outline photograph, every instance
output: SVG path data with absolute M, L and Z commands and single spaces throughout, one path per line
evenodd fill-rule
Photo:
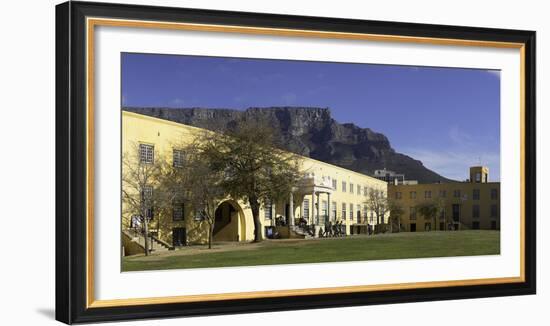
M 68 1 L 56 6 L 55 101 L 55 319 L 66 324 L 146 319 L 168 319 L 199 316 L 266 313 L 303 310 L 303 321 L 358 319 L 341 309 L 369 305 L 369 321 L 385 322 L 389 314 L 401 323 L 422 319 L 426 312 L 415 309 L 430 301 L 442 306 L 435 318 L 483 316 L 486 301 L 502 312 L 500 297 L 537 294 L 537 144 L 536 93 L 537 31 L 527 26 L 515 26 L 509 18 L 494 26 L 486 23 L 500 16 L 484 14 L 482 20 L 447 20 L 448 9 L 433 18 L 418 16 L 428 11 L 403 9 L 403 17 L 377 16 L 369 11 L 351 9 L 350 13 L 368 12 L 354 18 L 337 14 L 337 10 L 272 12 L 253 9 L 186 7 Z M 465 299 L 476 299 L 475 307 L 456 308 Z M 458 316 L 454 311 L 474 311 Z M 11 137 L 22 135 L 19 129 Z
M 212 56 L 153 53 L 121 52 L 120 57 L 120 123 L 121 271 L 126 272 L 159 270 L 315 263 L 338 263 L 358 261 L 500 255 L 501 70 L 489 69 Z

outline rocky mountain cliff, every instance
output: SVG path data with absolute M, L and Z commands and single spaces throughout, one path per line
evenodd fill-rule
M 225 109 L 185 108 L 180 109 L 170 108 L 145 108 L 127 107 L 123 110 L 142 114 L 181 123 L 213 130 L 222 130 L 242 119 L 256 121 L 268 121 L 279 133 L 279 143 L 288 150 L 299 154 L 365 174 L 372 175 L 374 170 L 384 168 L 405 174 L 406 179 L 417 180 L 421 183 L 446 182 L 451 181 L 426 168 L 420 161 L 396 152 L 385 135 L 375 132 L 368 128 L 361 128 L 352 123 L 339 123 L 333 119 L 328 108 L 279 107 L 257 108 L 249 108 L 245 111 Z

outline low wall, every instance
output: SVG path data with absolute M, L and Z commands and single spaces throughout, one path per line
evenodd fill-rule
M 131 237 L 123 232 L 122 233 L 122 245 L 123 255 L 126 256 L 134 255 L 139 254 L 143 254 L 145 251 L 144 247 L 142 246 L 136 241 Z

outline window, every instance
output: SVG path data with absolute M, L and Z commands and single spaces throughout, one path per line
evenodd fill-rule
M 337 203 L 336 202 L 332 202 L 331 205 L 331 218 L 334 222 L 336 220 L 337 206 L 336 207 Z
M 424 197 L 427 199 L 431 198 L 432 194 L 432 192 L 430 191 L 425 191 Z
M 490 213 L 490 217 L 493 218 L 497 218 L 498 216 L 498 209 L 496 204 L 492 204 L 490 210 L 491 210 Z
M 264 218 L 267 219 L 272 219 L 272 205 L 271 201 L 267 201 L 264 206 Z
M 328 202 L 326 201 L 322 201 L 321 210 L 321 216 L 324 220 L 328 215 Z
M 144 186 L 142 192 L 142 200 L 150 200 L 152 198 L 153 194 L 153 187 L 151 186 Z
M 411 223 L 410 226 L 410 232 L 416 232 L 416 223 Z
M 342 219 L 346 220 L 345 219 L 347 218 L 346 213 L 346 203 L 342 203 Z
M 395 199 L 397 200 L 401 200 L 402 198 L 402 193 L 400 192 L 396 192 L 395 195 Z
M 364 196 L 368 196 L 369 191 L 367 186 L 365 185 L 363 190 L 363 194 Z
M 204 208 L 200 207 L 199 207 L 195 209 L 195 215 L 194 220 L 197 221 L 202 221 L 206 219 L 206 213 Z
M 478 205 L 473 205 L 472 208 L 472 217 L 475 218 L 479 218 L 480 216 L 480 206 Z
M 473 200 L 479 200 L 480 198 L 480 189 L 473 189 Z
M 182 150 L 173 149 L 173 166 L 176 167 L 183 167 L 184 163 L 184 154 Z
M 303 202 L 302 206 L 303 208 L 303 217 L 305 218 L 309 218 L 310 214 L 310 204 L 309 199 L 304 199 Z
M 439 197 L 444 198 L 446 197 L 446 190 L 440 190 L 439 193 Z
M 361 195 L 361 186 L 359 185 L 357 185 L 357 195 Z
M 347 185 L 345 181 L 342 181 L 342 192 L 346 192 L 347 190 Z
M 411 191 L 410 194 L 410 199 L 416 199 L 416 191 Z
M 337 181 L 336 179 L 332 179 L 332 188 L 335 190 L 337 190 Z
M 184 204 L 182 203 L 175 203 L 173 207 L 173 221 L 182 221 L 184 218 Z
M 480 183 L 481 181 L 481 174 L 480 172 L 476 172 L 475 175 L 475 181 L 476 183 Z
M 140 163 L 152 164 L 154 161 L 154 146 L 151 145 L 141 144 L 139 146 Z
M 460 205 L 458 204 L 453 204 L 452 207 L 452 217 L 454 222 L 459 222 L 460 218 Z
M 497 200 L 498 198 L 498 194 L 497 189 L 491 189 L 491 200 Z
M 461 197 L 461 193 L 460 190 L 454 190 L 453 195 L 455 198 L 459 198 Z
M 147 219 L 149 220 L 153 220 L 154 216 L 154 212 L 153 207 L 150 207 L 146 209 L 146 214 L 145 214 Z
M 354 193 L 354 184 L 352 183 L 350 183 L 350 193 Z
M 416 207 L 410 207 L 410 220 L 416 220 Z
M 353 209 L 354 211 L 353 204 L 351 203 L 349 204 L 350 216 L 350 220 L 353 220 L 354 216 L 353 218 Z

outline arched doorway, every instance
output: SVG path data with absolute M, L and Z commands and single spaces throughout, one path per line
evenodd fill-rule
M 242 210 L 236 201 L 228 200 L 221 203 L 217 208 L 215 212 L 215 219 L 213 235 L 213 241 L 239 241 L 244 240 L 245 233 L 243 232 L 245 223 Z

